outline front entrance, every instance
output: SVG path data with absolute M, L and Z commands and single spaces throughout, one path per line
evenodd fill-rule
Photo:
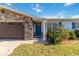
M 37 38 L 41 38 L 42 36 L 41 27 L 41 23 L 34 23 L 34 37 Z

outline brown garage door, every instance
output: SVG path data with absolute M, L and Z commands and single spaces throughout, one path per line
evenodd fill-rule
M 0 23 L 0 39 L 24 39 L 24 27 L 23 23 Z

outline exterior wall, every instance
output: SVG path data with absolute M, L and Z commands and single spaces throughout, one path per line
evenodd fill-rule
M 14 22 L 23 22 L 24 24 L 24 39 L 26 40 L 33 39 L 33 29 L 32 25 L 33 27 L 32 20 L 33 22 L 32 17 L 25 15 L 17 13 L 13 11 L 11 11 L 7 9 L 3 9 L 5 8 L 1 9 L 0 10 L 0 22 L 9 22 L 7 23 L 11 22 L 9 23 Z M 13 28 L 14 28 L 14 27 L 13 26 Z M 8 29 L 9 29 L 9 28 L 8 27 Z M 16 29 L 16 31 L 17 31 L 17 30 Z M 4 33 L 4 35 L 5 35 L 5 34 Z
M 63 22 L 61 23 L 65 26 L 63 27 L 70 30 L 72 30 L 78 29 L 79 31 L 79 28 L 74 27 L 76 28 L 73 29 L 72 26 L 73 28 L 72 22 L 76 23 L 77 22 L 79 23 L 79 21 L 70 21 L 68 22 Z M 75 27 L 76 25 L 77 24 L 74 25 Z
M 61 22 L 65 29 L 73 30 L 72 27 L 72 22 Z M 53 22 L 49 22 L 51 23 L 51 26 L 49 24 L 49 28 L 50 27 L 53 27 L 52 23 L 55 23 Z M 55 22 L 57 23 L 58 23 L 60 22 Z M 59 23 L 58 26 L 59 28 Z
M 62 26 L 63 25 L 65 29 L 73 30 L 72 27 L 72 22 L 62 22 Z
M 23 15 L 18 14 L 15 12 L 10 11 L 6 9 L 2 9 L 1 11 L 0 9 L 0 22 L 24 22 L 24 18 L 29 18 Z
M 29 18 L 29 20 L 25 22 L 25 29 L 24 36 L 25 40 L 28 40 L 33 39 L 33 23 Z
M 62 19 L 63 20 L 59 19 L 59 20 L 54 19 L 56 20 L 51 19 L 53 20 L 48 20 L 47 23 L 49 23 L 49 27 L 52 26 L 50 23 L 57 22 L 59 23 L 60 21 L 64 27 L 65 28 L 71 30 L 73 30 L 78 29 L 79 31 L 79 28 L 77 27 L 78 28 L 73 28 L 73 27 L 72 23 L 75 22 L 73 23 L 79 22 L 79 19 L 64 19 L 66 20 Z M 75 23 L 74 27 L 76 25 Z
M 47 26 L 51 27 L 53 25 L 49 23 L 54 23 L 54 22 L 58 23 L 61 22 L 64 27 L 65 28 L 70 30 L 74 30 L 72 27 L 72 22 L 79 22 L 79 21 L 48 21 L 49 25 Z

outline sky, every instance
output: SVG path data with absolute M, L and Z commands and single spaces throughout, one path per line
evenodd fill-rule
M 0 3 L 0 6 L 4 6 L 15 10 L 23 13 L 35 16 L 43 18 L 79 18 L 79 3 Z

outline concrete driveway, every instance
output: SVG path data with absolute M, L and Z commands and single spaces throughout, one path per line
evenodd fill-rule
M 6 40 L 0 40 L 0 56 L 6 56 L 10 54 L 15 48 L 21 44 L 33 44 L 34 42 L 34 40 L 30 40 L 26 41 L 22 40 L 10 40 L 12 41 Z

